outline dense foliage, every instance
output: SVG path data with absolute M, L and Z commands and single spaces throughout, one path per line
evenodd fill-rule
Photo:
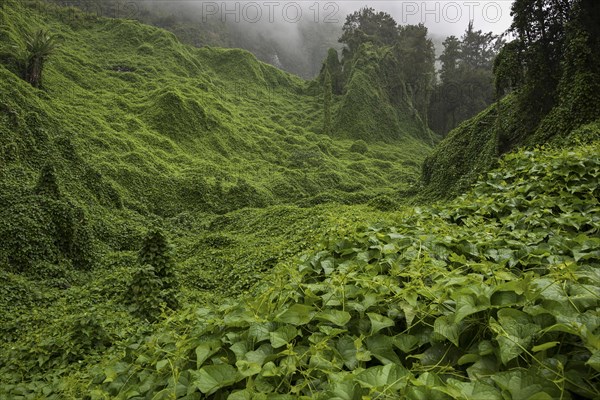
M 262 398 L 300 398 L 349 399 L 360 398 L 459 399 L 592 398 L 598 398 L 600 363 L 600 298 L 598 269 L 600 214 L 598 183 L 600 172 L 598 144 L 573 151 L 523 152 L 510 157 L 467 195 L 445 205 L 406 211 L 387 226 L 342 230 L 327 238 L 321 249 L 275 271 L 274 277 L 259 287 L 259 297 L 215 308 L 195 308 L 172 319 L 163 331 L 128 345 L 124 355 L 99 370 L 95 380 L 102 388 L 94 390 L 92 398 L 145 398 L 156 393 L 161 398 L 220 398 L 239 399 Z
M 429 126 L 438 134 L 445 135 L 464 121 L 471 118 L 492 104 L 495 99 L 494 87 L 493 64 L 499 49 L 503 42 L 501 38 L 492 34 L 475 30 L 472 21 L 460 40 L 454 36 L 447 37 L 443 44 L 444 49 L 439 59 L 441 66 L 439 73 L 439 78 L 429 106 Z
M 521 107 L 530 77 L 502 73 L 514 68 L 528 69 L 527 47 L 510 42 L 497 63 L 498 87 L 513 92 L 451 133 L 426 160 L 437 137 L 426 127 L 433 80 L 432 47 L 424 26 L 398 26 L 385 14 L 365 9 L 349 17 L 344 32 L 347 47 L 340 62 L 337 51 L 329 50 L 318 80 L 307 82 L 263 63 L 246 51 L 183 46 L 171 33 L 133 21 L 105 18 L 41 1 L 5 0 L 0 8 L 0 376 L 0 398 L 15 399 L 393 399 L 596 399 L 600 397 L 600 284 L 599 123 L 596 112 L 595 15 L 589 1 L 574 2 L 564 29 L 564 57 L 554 106 L 530 138 L 547 145 L 499 157 L 515 147 L 529 117 Z M 43 51 L 43 85 L 30 83 L 26 53 L 35 31 Z M 409 203 L 468 192 L 452 201 L 417 207 Z M 448 67 L 458 42 L 447 41 Z M 468 43 L 490 38 L 470 31 Z M 422 161 L 425 190 L 417 186 Z M 555 2 L 538 2 L 544 11 Z
M 438 197 L 447 197 L 462 191 L 477 178 L 478 174 L 487 170 L 499 156 L 519 147 L 545 143 L 549 140 L 564 139 L 580 126 L 596 121 L 600 116 L 600 75 L 599 64 L 600 45 L 598 30 L 600 23 L 600 8 L 597 2 L 586 0 L 520 0 L 513 3 L 514 19 L 511 30 L 517 39 L 504 45 L 495 61 L 494 70 L 498 95 L 508 94 L 505 103 L 510 101 L 509 111 L 500 111 L 505 107 L 500 103 L 490 106 L 483 114 L 486 118 L 478 116 L 455 129 L 424 164 L 423 181 L 429 194 Z M 466 137 L 471 137 L 469 150 L 470 156 L 464 158 L 464 165 L 458 167 L 454 162 L 457 155 L 445 150 L 459 148 Z M 476 124 L 478 133 L 471 130 Z M 430 179 L 435 174 L 438 178 Z

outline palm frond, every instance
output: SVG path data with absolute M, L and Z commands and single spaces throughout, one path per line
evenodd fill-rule
M 43 29 L 40 29 L 32 33 L 27 34 L 25 38 L 26 49 L 30 57 L 41 58 L 45 58 L 54 52 L 57 48 L 57 44 L 55 36 L 51 34 L 47 31 Z

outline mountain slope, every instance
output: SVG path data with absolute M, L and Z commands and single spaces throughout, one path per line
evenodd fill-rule
M 224 213 L 242 208 L 284 204 L 308 205 L 331 201 L 354 204 L 388 195 L 398 201 L 398 195 L 419 178 L 416 167 L 430 150 L 430 145 L 408 133 L 397 135 L 392 143 L 371 142 L 362 155 L 352 150 L 353 140 L 333 139 L 321 133 L 323 122 L 323 96 L 319 88 L 257 60 L 248 51 L 207 48 L 198 49 L 180 44 L 171 33 L 132 21 L 101 18 L 39 2 L 8 1 L 4 6 L 0 49 L 0 91 L 2 168 L 0 201 L 14 222 L 2 228 L 2 237 L 12 237 L 21 229 L 26 237 L 19 256 L 10 240 L 3 248 L 3 263 L 14 269 L 26 269 L 16 260 L 26 258 L 28 251 L 42 261 L 50 251 L 52 260 L 95 257 L 94 245 L 123 248 L 118 241 L 130 243 L 126 227 L 131 221 L 174 216 L 184 212 Z M 21 80 L 17 47 L 23 48 L 25 34 L 44 27 L 58 38 L 59 46 L 46 63 L 42 91 Z M 76 234 L 63 245 L 56 244 L 61 233 L 74 231 L 77 219 L 84 219 L 89 229 L 87 244 L 75 244 Z M 38 186 L 44 170 L 60 190 L 49 206 Z M 83 255 L 70 254 L 72 246 L 88 248 Z M 64 220 L 51 217 L 55 206 L 65 215 Z
M 403 194 L 418 177 L 418 165 L 432 150 L 401 89 L 386 94 L 370 60 L 386 61 L 381 55 L 365 54 L 357 70 L 356 91 L 377 92 L 359 111 L 370 123 L 322 135 L 324 95 L 317 82 L 308 83 L 259 62 L 246 51 L 183 47 L 170 33 L 129 21 L 98 18 L 41 3 L 3 2 L 0 36 L 0 255 L 0 397 L 13 399 L 202 398 L 412 398 L 419 399 L 532 397 L 572 399 L 598 397 L 598 212 L 598 144 L 575 147 L 570 151 L 540 150 L 515 154 L 464 197 L 433 207 L 402 208 Z M 23 45 L 23 36 L 42 27 L 59 36 L 61 44 L 45 65 L 42 91 L 22 80 L 14 45 Z M 463 126 L 476 141 L 468 156 L 447 155 L 452 162 L 496 154 L 498 125 L 510 135 L 512 123 L 489 111 Z M 350 116 L 361 96 L 334 98 L 332 108 Z M 589 124 L 570 137 L 593 140 L 598 136 L 598 124 Z M 432 182 L 441 181 L 439 170 L 431 170 Z

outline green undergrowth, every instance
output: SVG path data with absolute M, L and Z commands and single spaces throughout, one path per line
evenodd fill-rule
M 598 272 L 600 213 L 598 182 L 600 175 L 599 144 L 564 150 L 522 151 L 505 157 L 500 166 L 465 195 L 449 203 L 426 207 L 408 208 L 375 225 L 363 225 L 371 219 L 344 219 L 330 229 L 319 248 L 279 264 L 272 275 L 250 295 L 212 307 L 193 306 L 166 320 L 153 334 L 132 337 L 120 344 L 122 349 L 96 367 L 90 367 L 90 386 L 79 390 L 93 398 L 188 398 L 238 399 L 299 398 L 347 399 L 373 398 L 444 399 L 555 399 L 598 398 L 600 363 L 600 278 Z
M 2 272 L 3 286 L 0 292 L 0 307 L 6 311 L 0 318 L 1 333 L 4 341 L 0 347 L 0 374 L 3 383 L 0 387 L 0 397 L 36 396 L 65 398 L 80 398 L 88 392 L 81 387 L 88 378 L 77 375 L 82 366 L 93 365 L 134 335 L 149 335 L 153 330 L 152 322 L 173 316 L 174 299 L 182 309 L 199 304 L 216 304 L 245 295 L 268 276 L 277 265 L 289 262 L 300 253 L 316 247 L 323 233 L 357 221 L 369 215 L 376 219 L 382 218 L 379 212 L 368 206 L 319 205 L 314 207 L 278 206 L 261 209 L 248 209 L 223 215 L 188 213 L 158 222 L 170 244 L 156 246 L 154 252 L 166 246 L 174 274 L 169 282 L 177 282 L 177 291 L 169 290 L 158 292 L 154 290 L 156 263 L 144 255 L 148 251 L 114 251 L 105 254 L 92 271 L 74 271 L 62 266 L 45 265 L 43 269 L 25 274 Z M 137 247 L 147 249 L 149 241 L 140 239 Z M 154 267 L 151 274 L 145 264 Z
M 333 134 L 323 134 L 323 89 L 262 63 L 245 51 L 183 46 L 171 33 L 131 21 L 102 18 L 36 1 L 5 0 L 0 7 L 0 251 L 0 398 L 261 399 L 310 398 L 336 399 L 391 398 L 570 399 L 599 397 L 598 237 L 598 124 L 585 125 L 569 136 L 571 151 L 543 149 L 511 155 L 465 196 L 438 206 L 409 208 L 404 204 L 414 196 L 421 167 L 435 139 L 417 118 L 402 84 L 386 94 L 379 79 L 390 78 L 386 55 L 363 48 L 345 95 L 332 96 Z M 510 140 L 517 117 L 491 109 L 460 127 L 456 146 L 443 141 L 441 147 L 457 168 L 425 167 L 431 183 L 452 194 L 443 174 L 458 178 L 466 172 L 458 164 L 484 159 L 481 168 L 464 180 L 464 186 L 491 167 L 503 141 L 498 126 Z M 44 66 L 43 88 L 37 90 L 24 81 L 15 46 L 22 46 L 26 33 L 42 28 L 56 36 L 58 47 Z M 509 96 L 496 107 L 511 109 Z

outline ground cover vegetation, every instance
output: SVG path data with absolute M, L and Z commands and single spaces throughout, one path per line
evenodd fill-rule
M 443 140 L 427 126 L 439 116 L 431 105 L 437 89 L 433 45 L 424 26 L 399 26 L 390 16 L 367 7 L 348 16 L 340 32 L 341 54 L 330 48 L 315 79 L 308 82 L 262 62 L 246 50 L 187 46 L 167 31 L 131 20 L 109 18 L 44 1 L 4 0 L 0 15 L 0 398 L 19 399 L 515 399 L 596 399 L 600 397 L 600 249 L 598 64 L 598 5 L 590 0 L 517 0 L 513 5 L 515 41 L 504 43 L 469 26 L 463 38 L 446 40 L 443 71 L 469 70 L 489 83 L 489 68 L 494 65 L 495 104 L 456 127 L 446 121 L 443 129 L 452 129 Z M 467 48 L 473 41 L 488 49 L 480 70 L 470 69 Z M 458 111 L 462 120 L 477 110 Z

